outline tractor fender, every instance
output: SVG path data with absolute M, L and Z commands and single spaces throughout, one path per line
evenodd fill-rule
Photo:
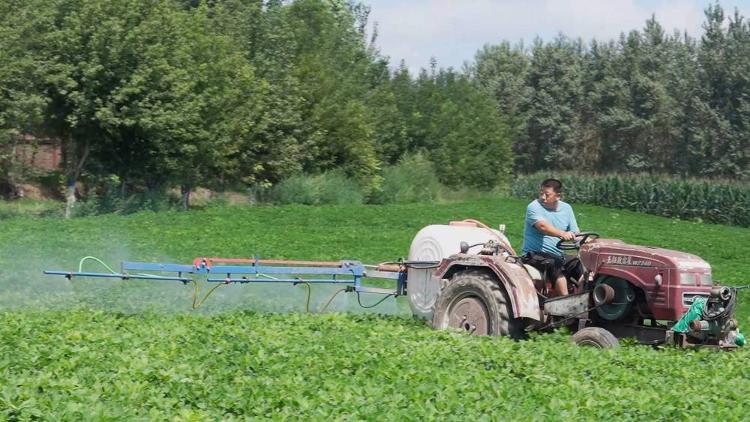
M 513 317 L 518 318 L 527 318 L 537 321 L 542 321 L 542 316 L 538 296 L 533 281 L 522 265 L 514 262 L 506 262 L 505 258 L 498 256 L 466 255 L 457 258 L 453 257 L 443 260 L 433 276 L 442 288 L 455 273 L 468 269 L 480 268 L 494 275 L 498 283 L 504 288 L 510 299 Z

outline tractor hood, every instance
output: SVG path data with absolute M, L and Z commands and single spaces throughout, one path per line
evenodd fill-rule
M 626 244 L 620 240 L 614 239 L 597 239 L 582 246 L 581 251 L 581 256 L 587 268 L 595 268 L 602 265 L 611 266 L 646 267 L 674 268 L 679 270 L 692 271 L 710 271 L 710 265 L 698 256 L 683 252 L 648 246 Z

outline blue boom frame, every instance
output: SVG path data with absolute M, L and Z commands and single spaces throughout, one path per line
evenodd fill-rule
M 398 296 L 406 293 L 406 272 L 404 267 L 396 271 L 384 271 L 373 265 L 365 265 L 358 261 L 342 260 L 338 264 L 301 261 L 271 261 L 289 265 L 264 265 L 257 256 L 254 260 L 228 260 L 204 258 L 197 258 L 192 265 L 168 263 L 122 262 L 120 272 L 93 272 L 53 270 L 44 270 L 45 275 L 61 275 L 69 279 L 76 277 L 92 277 L 147 280 L 190 282 L 194 280 L 193 276 L 206 277 L 206 281 L 214 283 L 239 283 L 243 284 L 254 283 L 309 283 L 346 284 L 348 291 Z M 396 282 L 396 290 L 365 286 L 361 285 L 364 278 L 392 280 Z M 212 265 L 213 260 L 222 261 L 245 261 L 245 265 Z M 177 275 L 163 275 L 163 273 L 172 273 Z M 294 265 L 301 262 L 309 265 Z M 279 278 L 273 275 L 288 276 Z M 315 278 L 305 278 L 311 275 Z

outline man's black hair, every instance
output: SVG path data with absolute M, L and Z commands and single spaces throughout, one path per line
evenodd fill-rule
M 562 191 L 562 183 L 560 180 L 552 178 L 548 178 L 541 183 L 541 188 L 552 188 L 554 192 L 560 194 Z

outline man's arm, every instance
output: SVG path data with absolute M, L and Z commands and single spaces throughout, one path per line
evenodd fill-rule
M 573 232 L 560 230 L 555 227 L 551 224 L 544 220 L 538 220 L 534 225 L 534 227 L 545 235 L 557 237 L 564 240 L 575 240 L 575 233 Z

